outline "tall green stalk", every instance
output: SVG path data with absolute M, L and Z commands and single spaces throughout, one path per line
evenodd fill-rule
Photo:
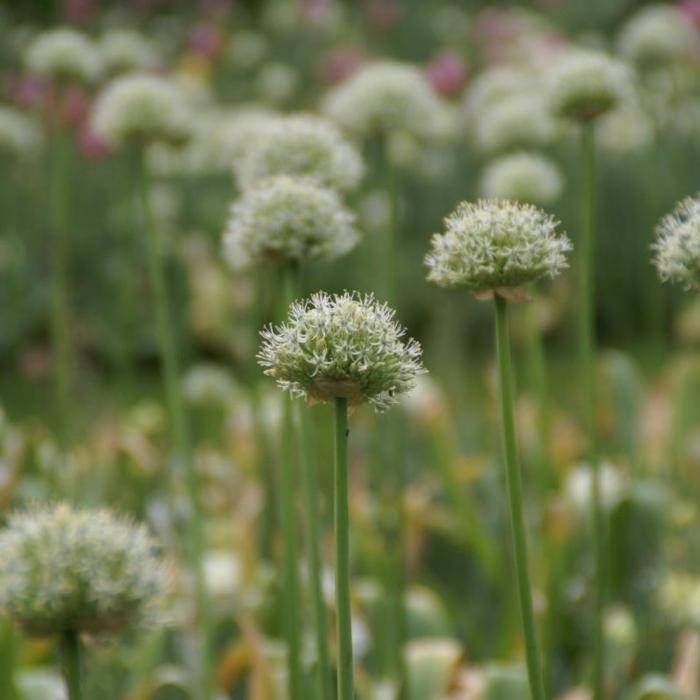
M 199 482 L 193 459 L 189 429 L 182 392 L 178 359 L 159 236 L 150 208 L 148 179 L 142 157 L 139 161 L 139 185 L 147 251 L 148 272 L 154 300 L 161 369 L 171 430 L 174 439 L 178 469 L 184 471 L 184 478 L 192 513 L 187 528 L 189 538 L 187 552 L 193 570 L 201 649 L 200 668 L 200 697 L 204 700 L 209 700 L 212 693 L 212 662 L 210 644 L 210 616 L 203 565 L 204 543 L 204 530 L 199 490 Z
M 537 642 L 532 600 L 532 593 L 529 571 L 525 523 L 523 511 L 521 473 L 517 455 L 513 409 L 513 393 L 511 379 L 511 364 L 507 309 L 507 301 L 499 296 L 495 296 L 496 342 L 499 380 L 503 444 L 506 470 L 506 479 L 519 601 L 525 645 L 527 667 L 532 700 L 545 700 L 545 694 L 542 669 Z
M 347 461 L 348 417 L 347 398 L 335 398 L 335 445 L 334 490 L 335 569 L 336 623 L 337 655 L 337 700 L 353 700 L 353 660 L 351 626 L 349 554 L 348 474 Z
M 595 241 L 593 228 L 595 159 L 594 126 L 589 123 L 582 126 L 581 143 L 583 173 L 581 199 L 581 229 L 578 247 L 578 300 L 579 304 L 578 331 L 580 384 L 584 393 L 584 416 L 588 445 L 588 461 L 592 472 L 591 487 L 591 498 L 595 568 L 595 602 L 593 624 L 593 700 L 603 700 L 604 664 L 603 616 L 605 603 L 604 520 L 601 500 L 599 458 L 595 416 L 596 390 L 594 356 L 595 339 L 594 326 L 594 306 L 595 298 L 593 265 Z
M 79 632 L 69 630 L 64 632 L 60 640 L 60 644 L 64 676 L 66 684 L 67 694 L 68 700 L 83 700 L 81 676 L 81 646 Z

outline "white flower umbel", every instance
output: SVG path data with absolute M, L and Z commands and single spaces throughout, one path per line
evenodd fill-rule
M 544 276 L 554 277 L 567 267 L 566 254 L 572 247 L 568 238 L 557 232 L 558 221 L 533 205 L 503 200 L 481 200 L 475 203 L 463 202 L 445 220 L 445 233 L 433 235 L 430 251 L 425 259 L 428 270 L 428 280 L 445 287 L 463 286 L 480 298 L 490 298 L 496 294 L 515 301 L 525 298 L 525 286 Z
M 345 399 L 352 405 L 369 402 L 380 412 L 398 402 L 400 396 L 414 387 L 417 376 L 425 372 L 421 362 L 421 346 L 412 339 L 404 342 L 405 331 L 395 320 L 395 312 L 386 305 L 378 303 L 373 296 L 348 293 L 333 296 L 319 291 L 308 300 L 294 303 L 290 308 L 288 321 L 278 327 L 268 327 L 262 331 L 263 342 L 257 359 L 267 375 L 273 377 L 281 388 L 310 402 Z
M 563 177 L 560 170 L 552 160 L 536 153 L 518 152 L 495 159 L 485 169 L 481 179 L 481 194 L 487 198 L 509 199 L 539 205 L 550 204 L 559 198 L 563 190 Z
M 345 139 L 333 123 L 321 118 L 310 115 L 296 115 L 275 120 L 265 131 L 264 138 L 259 139 L 247 150 L 247 157 L 233 165 L 239 183 L 244 189 L 264 179 L 276 175 L 302 176 L 312 178 L 322 185 L 343 191 L 353 189 L 358 183 L 363 174 L 363 164 L 357 149 Z
M 302 263 L 333 259 L 347 253 L 359 242 L 359 234 L 355 226 L 355 217 L 344 205 L 335 191 L 320 186 L 313 179 L 278 176 L 261 182 L 246 192 L 231 208 L 231 214 L 224 237 L 224 254 L 229 264 L 235 269 L 245 268 L 259 262 Z
M 132 74 L 114 79 L 100 94 L 93 109 L 92 118 L 93 130 L 115 148 L 130 143 L 145 145 L 152 142 L 161 142 L 178 144 L 187 140 L 192 128 L 192 118 L 187 100 L 181 88 L 169 78 L 146 74 Z
M 102 60 L 104 71 L 106 75 L 116 75 L 158 68 L 161 60 L 157 46 L 144 35 L 132 29 L 119 28 L 106 32 L 99 41 L 98 46 Z
M 21 158 L 32 155 L 37 152 L 41 143 L 41 132 L 38 125 L 31 116 L 13 107 L 7 106 L 0 106 L 0 157 Z
M 72 82 L 91 83 L 99 76 L 101 68 L 100 55 L 91 39 L 77 30 L 67 27 L 57 27 L 40 33 L 29 43 L 24 56 L 25 65 L 30 72 L 58 82 Z
M 673 211 L 662 219 L 657 228 L 658 237 L 652 248 L 655 252 L 654 261 L 662 280 L 679 283 L 689 290 L 700 291 L 700 196 L 683 199 Z

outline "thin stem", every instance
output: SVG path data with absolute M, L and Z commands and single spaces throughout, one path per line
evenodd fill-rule
M 335 398 L 335 448 L 334 493 L 335 561 L 336 629 L 337 649 L 337 700 L 353 700 L 353 660 L 351 626 L 349 567 L 349 524 L 347 450 L 348 428 L 348 413 L 347 400 L 343 398 Z
M 171 429 L 175 442 L 178 470 L 184 470 L 184 476 L 191 507 L 191 519 L 187 527 L 189 542 L 188 552 L 195 579 L 195 594 L 199 620 L 201 652 L 200 665 L 200 691 L 202 700 L 210 700 L 212 687 L 210 637 L 210 618 L 203 564 L 204 536 L 198 478 L 193 459 L 189 429 L 181 388 L 179 365 L 172 323 L 169 299 L 159 238 L 150 208 L 148 180 L 144 162 L 140 158 L 139 169 L 141 202 L 147 250 L 147 265 L 155 305 L 156 323 L 162 374 Z
M 593 264 L 595 240 L 593 227 L 594 205 L 594 183 L 595 163 L 594 128 L 592 124 L 582 126 L 582 158 L 583 176 L 581 198 L 581 233 L 579 243 L 578 291 L 579 311 L 578 341 L 579 347 L 580 382 L 584 393 L 584 413 L 588 444 L 588 462 L 592 471 L 591 492 L 595 570 L 595 602 L 593 624 L 593 700 L 603 700 L 604 671 L 603 613 L 605 604 L 604 521 L 600 490 L 599 460 L 595 413 L 596 393 L 594 358 L 595 335 L 594 330 L 594 301 L 595 297 Z
M 509 503 L 512 535 L 521 618 L 525 642 L 526 659 L 532 700 L 545 700 L 545 695 L 541 664 L 537 643 L 533 609 L 531 585 L 529 571 L 525 524 L 523 511 L 521 475 L 517 454 L 513 410 L 513 394 L 511 382 L 511 364 L 506 300 L 496 295 L 495 301 L 496 321 L 496 343 L 500 389 L 502 430 L 505 461 L 507 490 Z
M 322 582 L 321 531 L 318 498 L 319 491 L 317 473 L 317 463 L 311 447 L 311 440 L 308 411 L 307 406 L 299 406 L 299 413 L 301 458 L 304 492 L 304 500 L 307 519 L 309 571 L 314 609 L 314 617 L 318 662 L 318 691 L 320 700 L 331 700 L 332 694 L 330 664 L 328 650 L 328 642 L 327 621 Z
M 83 696 L 81 678 L 81 647 L 79 633 L 75 631 L 69 630 L 63 633 L 60 641 L 63 669 L 67 692 L 68 700 L 82 700 Z

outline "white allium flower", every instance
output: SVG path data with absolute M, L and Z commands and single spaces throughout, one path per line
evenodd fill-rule
M 652 246 L 655 253 L 654 262 L 662 280 L 680 283 L 688 290 L 700 291 L 700 196 L 683 199 L 671 213 L 662 218 L 657 228 L 657 240 Z
M 41 132 L 34 118 L 16 108 L 8 106 L 0 106 L 0 154 L 14 158 L 24 157 L 37 151 L 41 143 Z
M 558 221 L 533 205 L 503 200 L 481 200 L 475 203 L 463 202 L 445 220 L 446 233 L 433 235 L 430 251 L 425 259 L 428 270 L 428 280 L 445 287 L 463 286 L 482 299 L 496 294 L 516 300 L 524 286 L 544 276 L 554 277 L 567 267 L 566 254 L 572 247 L 568 238 L 557 232 Z
M 270 103 L 277 105 L 289 102 L 295 95 L 299 87 L 299 75 L 295 69 L 284 63 L 272 63 L 263 67 L 257 77 L 256 82 L 257 90 L 260 98 Z
M 155 613 L 168 586 L 169 573 L 156 552 L 156 546 L 144 529 L 105 510 L 75 510 L 66 503 L 19 512 L 10 516 L 7 527 L 0 533 L 0 610 L 19 624 L 31 635 L 59 634 L 68 630 L 98 634 L 115 634 L 131 623 L 147 622 Z
M 480 189 L 483 197 L 495 199 L 509 199 L 539 205 L 550 204 L 559 198 L 563 190 L 564 182 L 560 169 L 550 158 L 534 153 L 519 152 L 506 155 L 492 161 L 483 172 Z
M 192 129 L 192 119 L 187 101 L 179 87 L 168 78 L 145 74 L 132 74 L 114 79 L 100 94 L 93 109 L 92 118 L 93 130 L 113 146 L 121 146 L 131 142 L 142 144 L 158 141 L 177 144 L 186 141 Z
M 623 56 L 644 69 L 685 61 L 695 56 L 700 48 L 700 35 L 690 19 L 680 8 L 669 4 L 653 4 L 642 8 L 624 25 L 619 38 L 619 50 Z
M 264 136 L 248 149 L 246 158 L 234 164 L 238 182 L 244 189 L 270 176 L 283 175 L 310 177 L 322 185 L 343 191 L 350 190 L 356 186 L 363 174 L 363 162 L 356 148 L 345 139 L 333 123 L 321 118 L 310 115 L 295 115 L 273 121 L 266 129 Z
M 235 385 L 230 373 L 222 367 L 212 364 L 199 364 L 188 370 L 183 379 L 183 390 L 185 398 L 191 403 L 197 405 L 215 405 L 226 406 L 231 403 L 236 391 Z
M 655 136 L 654 124 L 651 118 L 639 105 L 632 101 L 604 115 L 596 125 L 596 139 L 601 148 L 609 153 L 618 154 L 626 154 L 644 150 L 653 143 Z
M 160 62 L 158 47 L 144 35 L 134 30 L 121 28 L 108 31 L 101 38 L 98 45 L 105 73 L 109 75 L 114 75 L 147 70 L 156 68 Z
M 539 87 L 536 77 L 530 70 L 511 66 L 499 66 L 482 71 L 468 86 L 463 101 L 463 108 L 469 123 L 481 118 L 491 108 L 502 101 L 517 96 L 535 95 Z
M 633 80 L 633 73 L 626 64 L 601 52 L 585 50 L 573 50 L 554 63 L 547 75 L 549 105 L 556 116 L 576 122 L 589 122 L 609 112 L 625 102 L 629 97 Z
M 286 176 L 278 176 L 262 181 L 244 193 L 241 199 L 233 205 L 224 238 L 224 255 L 234 269 L 244 268 L 263 261 L 301 263 L 333 259 L 347 253 L 359 242 L 359 234 L 355 226 L 355 217 L 344 205 L 335 191 L 321 186 L 311 179 Z
M 441 100 L 435 93 L 423 73 L 416 66 L 395 62 L 375 62 L 364 67 L 328 94 L 324 106 L 325 113 L 342 127 L 359 136 L 368 136 L 374 134 L 386 134 L 396 130 L 404 130 L 422 138 L 443 138 L 452 131 L 451 115 Z
M 590 466 L 585 464 L 578 466 L 567 474 L 564 490 L 566 499 L 581 515 L 589 512 L 593 474 Z M 610 463 L 604 462 L 599 465 L 599 474 L 602 505 L 607 510 L 613 509 L 624 495 L 627 487 L 627 482 L 620 472 Z
M 268 130 L 276 123 L 280 116 L 267 108 L 253 105 L 248 105 L 225 111 L 217 128 L 215 139 L 219 145 L 222 156 L 222 160 L 226 165 L 226 169 L 230 170 L 232 166 L 246 158 L 249 149 L 255 147 L 260 140 L 265 138 Z
M 242 575 L 240 561 L 236 555 L 227 551 L 208 552 L 204 560 L 204 572 L 207 591 L 215 600 L 228 599 L 240 592 Z
M 98 77 L 101 69 L 100 56 L 93 42 L 85 35 L 74 29 L 66 27 L 58 27 L 41 32 L 29 43 L 24 56 L 25 63 L 29 71 L 52 80 L 90 83 Z
M 515 149 L 543 146 L 553 142 L 558 135 L 558 126 L 541 97 L 537 95 L 517 95 L 499 101 L 480 115 L 473 125 L 473 135 L 475 144 L 480 151 L 488 153 L 503 152 Z
M 266 374 L 276 379 L 279 386 L 293 395 L 311 402 L 346 398 L 352 406 L 369 401 L 378 412 L 398 402 L 400 395 L 412 389 L 417 376 L 425 372 L 421 364 L 421 346 L 413 339 L 403 342 L 405 331 L 395 320 L 395 312 L 385 304 L 380 304 L 370 295 L 363 296 L 357 293 L 334 295 L 318 292 L 306 300 L 292 304 L 287 322 L 278 327 L 267 327 L 261 333 L 263 340 L 258 359 Z

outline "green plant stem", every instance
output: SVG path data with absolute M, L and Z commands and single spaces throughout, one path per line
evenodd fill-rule
M 63 670 L 66 686 L 68 700 L 82 700 L 83 696 L 81 678 L 81 647 L 79 633 L 75 631 L 69 630 L 63 633 L 61 637 L 60 642 Z
M 49 213 L 50 219 L 49 226 L 50 234 L 52 263 L 51 284 L 51 337 L 55 377 L 56 415 L 60 442 L 65 446 L 69 440 L 71 407 L 70 394 L 72 386 L 73 362 L 73 353 L 71 337 L 69 278 L 69 205 L 71 174 L 71 145 L 67 135 L 63 133 L 59 124 L 55 123 L 49 125 L 50 137 Z
M 309 564 L 309 572 L 313 602 L 318 664 L 318 699 L 323 700 L 331 700 L 332 696 L 330 664 L 328 650 L 327 618 L 323 593 L 321 547 L 321 530 L 318 497 L 319 493 L 316 459 L 312 449 L 308 410 L 307 406 L 299 405 L 300 444 L 301 448 L 300 454 L 307 528 L 307 540 Z
M 594 185 L 595 161 L 594 128 L 592 124 L 585 124 L 582 129 L 582 160 L 583 172 L 581 202 L 581 234 L 579 242 L 578 292 L 579 310 L 579 325 L 578 330 L 580 381 L 584 398 L 584 417 L 588 448 L 588 462 L 592 473 L 591 486 L 591 500 L 593 531 L 593 546 L 595 567 L 593 633 L 593 670 L 592 674 L 593 700 L 603 700 L 604 672 L 604 654 L 603 619 L 605 600 L 605 577 L 604 520 L 600 488 L 600 471 L 596 422 L 596 381 L 594 360 L 595 338 L 594 324 L 595 294 L 593 265 L 595 244 L 593 223 L 594 211 Z
M 200 695 L 203 700 L 209 700 L 212 693 L 212 662 L 210 644 L 210 615 L 203 564 L 204 544 L 204 531 L 199 490 L 199 482 L 193 458 L 189 428 L 182 393 L 178 360 L 159 236 L 150 208 L 148 180 L 144 161 L 140 159 L 139 170 L 141 202 L 146 241 L 148 273 L 154 300 L 161 369 L 171 429 L 175 444 L 178 471 L 183 470 L 185 483 L 191 508 L 191 519 L 187 526 L 188 540 L 187 554 L 193 571 L 201 648 L 200 669 Z
M 495 296 L 496 324 L 496 344 L 498 364 L 503 442 L 506 471 L 506 479 L 520 609 L 525 643 L 526 659 L 532 700 L 545 700 L 544 685 L 536 635 L 529 570 L 525 524 L 523 511 L 521 474 L 517 456 L 513 408 L 513 394 L 511 380 L 511 363 L 506 300 L 499 296 Z
M 335 398 L 335 445 L 334 490 L 335 569 L 336 623 L 337 655 L 337 700 L 353 700 L 353 662 L 351 622 L 349 557 L 349 517 L 347 451 L 348 427 L 348 411 L 347 400 L 343 398 Z

